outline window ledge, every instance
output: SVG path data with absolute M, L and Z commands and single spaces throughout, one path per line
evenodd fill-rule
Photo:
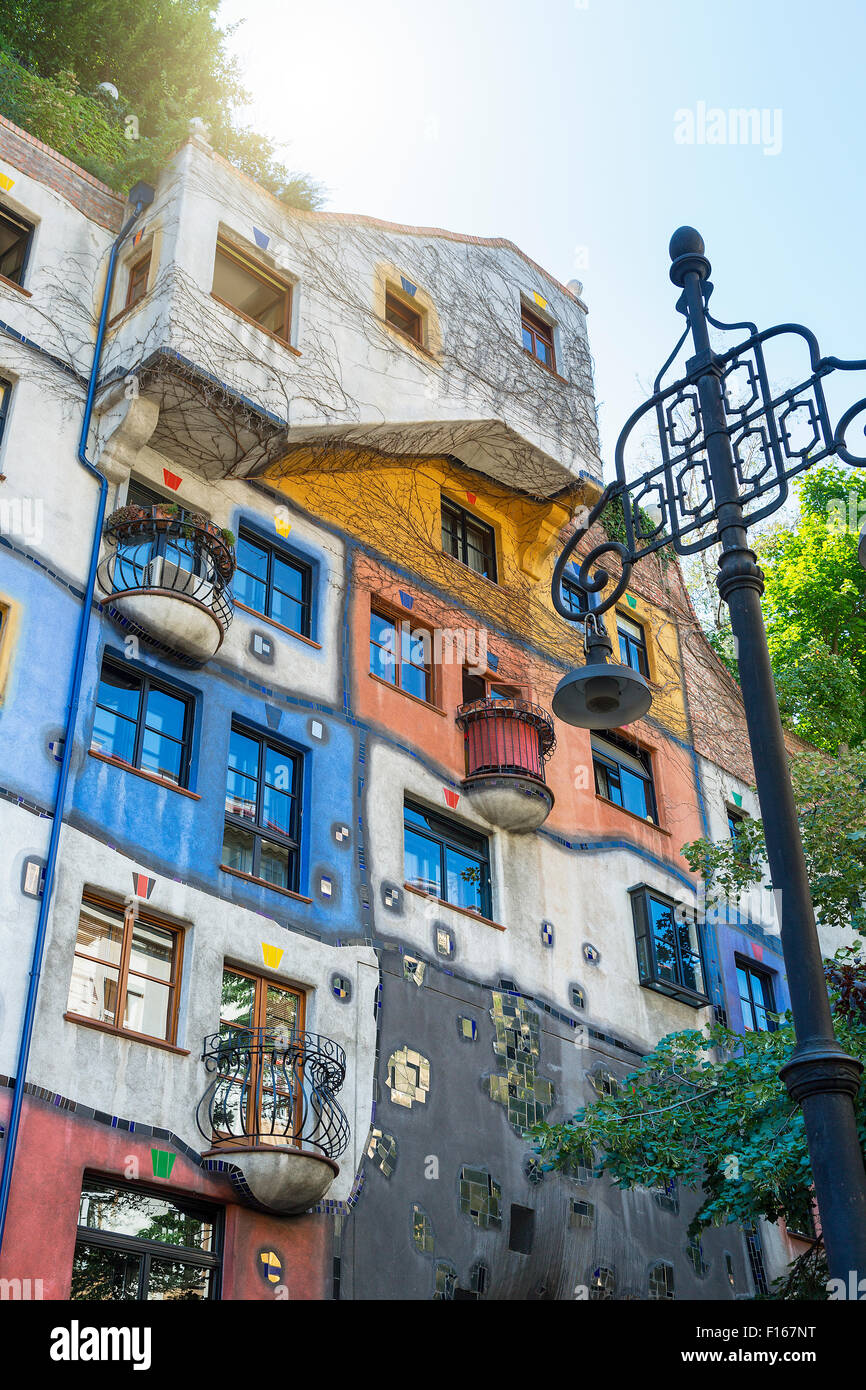
M 431 362 L 438 365 L 438 358 L 431 350 L 419 342 L 408 333 L 392 324 L 389 320 L 380 317 L 380 321 L 389 332 L 393 334 L 402 342 Z
M 504 585 L 499 582 L 479 573 L 443 549 L 440 551 L 442 557 L 460 570 L 464 575 L 468 574 L 485 584 L 493 587 L 500 596 L 506 591 Z
M 428 901 L 436 903 L 452 911 L 467 917 L 479 923 L 500 931 L 506 931 L 505 926 L 485 917 L 469 909 L 464 908 L 432 895 L 405 881 L 404 888 L 414 894 Z
M 548 366 L 544 363 L 533 353 L 528 349 L 521 345 L 521 349 L 526 356 L 532 360 L 535 364 L 549 375 L 562 384 L 569 385 L 568 380 L 560 375 L 554 368 Z
M 610 806 L 619 812 L 628 816 L 643 825 L 655 830 L 664 835 L 671 837 L 671 832 L 653 820 L 640 816 L 615 802 L 595 792 L 595 799 L 606 805 Z
M 442 717 L 446 717 L 445 711 L 435 704 L 414 695 L 400 686 L 385 680 L 372 672 L 368 672 L 369 678 L 385 688 L 393 691 Z
M 89 749 L 89 755 L 101 762 L 125 771 L 156 785 L 178 793 L 190 799 L 201 800 L 201 796 L 169 780 L 142 769 L 137 768 L 119 758 L 103 754 L 97 750 Z
M 0 274 L 0 285 L 13 290 L 19 294 L 26 298 L 31 298 L 33 294 L 22 286 Z
M 300 894 L 292 890 L 287 889 L 258 877 L 233 868 L 224 864 L 219 864 L 220 871 L 237 877 L 244 881 L 275 891 L 294 900 L 308 905 L 312 904 L 313 899 Z
M 243 611 L 255 617 L 317 650 L 322 650 L 321 644 L 297 632 L 267 615 L 263 614 L 234 598 L 234 607 Z
M 264 327 L 253 318 L 211 291 L 210 298 L 225 308 L 242 320 L 253 327 L 292 354 L 298 357 L 302 355 L 301 351 L 286 340 Z
M 190 1050 L 182 1048 L 174 1044 L 113 1025 L 65 1011 L 63 1015 L 64 1020 L 98 1031 L 107 1033 L 125 1040 L 142 1043 L 151 1046 L 182 1056 L 190 1056 Z
M 124 319 L 129 316 L 145 302 L 149 296 L 149 291 L 133 303 L 125 306 L 109 319 L 106 325 L 106 329 L 111 329 Z

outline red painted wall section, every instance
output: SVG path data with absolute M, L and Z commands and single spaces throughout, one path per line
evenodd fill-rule
M 322 1214 L 278 1218 L 238 1205 L 227 1177 L 207 1174 L 168 1143 L 96 1123 L 42 1101 L 25 1098 L 0 1269 L 0 1278 L 41 1280 L 44 1300 L 61 1300 L 69 1297 L 81 1186 L 85 1169 L 126 1182 L 137 1178 L 153 1188 L 212 1201 L 225 1209 L 222 1287 L 222 1300 L 325 1300 L 331 1297 L 332 1233 L 330 1219 Z M 154 1178 L 151 1149 L 155 1147 L 175 1155 L 170 1180 Z M 278 1285 L 267 1282 L 260 1253 L 273 1251 L 283 1265 Z M 7 1089 L 0 1097 L 0 1113 L 5 1128 L 12 1097 Z

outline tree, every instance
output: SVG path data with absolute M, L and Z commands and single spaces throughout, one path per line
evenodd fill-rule
M 209 128 L 213 147 L 291 206 L 313 208 L 321 202 L 321 189 L 306 175 L 293 174 L 277 157 L 273 142 L 235 123 L 234 112 L 247 100 L 236 61 L 227 55 L 225 45 L 233 30 L 218 28 L 211 0 L 111 0 L 0 0 L 0 48 L 23 75 L 13 89 L 8 78 L 0 86 L 4 110 L 28 96 L 27 81 L 45 84 L 45 101 L 63 104 L 63 92 L 80 102 L 94 103 L 90 113 L 94 122 L 106 121 L 123 141 L 114 159 L 88 150 L 82 134 L 75 148 L 84 147 L 85 166 L 116 188 L 126 188 L 138 177 L 153 177 L 187 134 L 190 118 L 199 116 Z M 42 138 L 39 114 L 30 86 L 26 127 Z M 101 83 L 112 83 L 121 95 L 118 103 L 98 92 Z
M 775 1031 L 750 1031 L 741 1037 L 720 1025 L 668 1035 L 614 1091 L 560 1124 L 537 1124 L 531 1131 L 544 1168 L 568 1171 L 578 1163 L 608 1174 L 619 1188 L 671 1192 L 674 1184 L 701 1192 L 701 1203 L 688 1229 L 693 1237 L 709 1226 L 783 1219 L 800 1230 L 812 1211 L 811 1173 L 802 1113 L 779 1080 L 779 1070 L 790 1057 L 795 1043 L 793 1026 L 787 1014 Z M 837 1035 L 845 1051 L 866 1061 L 866 959 L 848 947 L 826 966 Z M 866 1081 L 857 1097 L 857 1118 L 861 1144 L 866 1144 Z M 809 1288 L 827 1279 L 825 1265 L 810 1274 Z M 802 1285 L 802 1271 L 797 1270 L 794 1282 Z

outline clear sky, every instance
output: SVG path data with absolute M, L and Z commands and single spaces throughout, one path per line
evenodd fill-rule
M 713 266 L 714 312 L 722 319 L 754 318 L 761 327 L 793 318 L 815 329 L 825 354 L 866 358 L 866 278 L 862 250 L 866 220 L 866 2 L 860 0 L 436 0 L 223 0 L 220 21 L 246 20 L 231 41 L 255 101 L 245 114 L 250 124 L 287 145 L 285 160 L 327 186 L 329 208 L 481 235 L 509 237 L 559 279 L 583 281 L 607 467 L 620 426 L 642 398 L 680 330 L 666 248 L 671 232 L 684 221 L 700 228 Z M 758 143 L 733 145 L 730 125 L 709 116 L 713 108 L 766 111 Z M 700 126 L 700 102 L 713 126 Z M 695 118 L 691 145 L 686 117 Z

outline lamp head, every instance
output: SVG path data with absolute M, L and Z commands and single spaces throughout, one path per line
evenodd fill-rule
M 586 627 L 586 647 L 587 665 L 568 674 L 559 683 L 553 696 L 552 707 L 554 716 L 573 726 L 594 729 L 617 728 L 643 716 L 651 706 L 652 696 L 646 681 L 637 671 L 608 660 L 613 648 L 602 624 L 588 615 Z

